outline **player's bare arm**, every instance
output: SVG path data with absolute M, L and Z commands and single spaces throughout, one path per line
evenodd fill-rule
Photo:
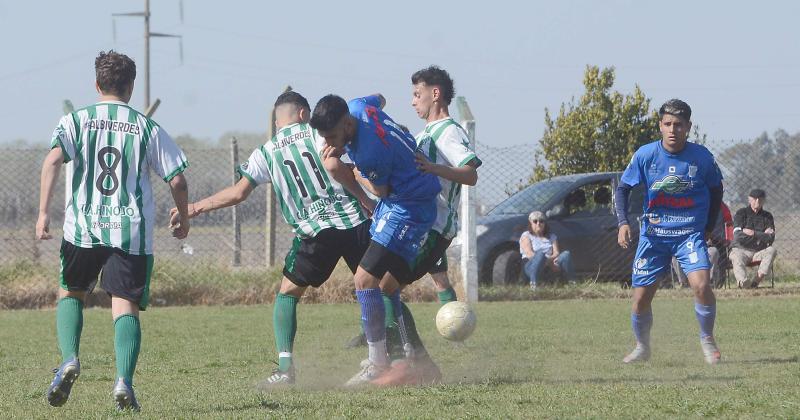
M 351 166 L 341 161 L 340 156 L 343 154 L 338 149 L 325 145 L 321 151 L 324 167 L 336 181 L 340 183 L 345 189 L 357 199 L 369 216 L 373 214 L 376 204 L 366 193 L 357 180 Z
M 389 192 L 389 185 L 376 185 L 367 179 L 362 176 L 358 168 L 354 167 L 352 172 L 357 182 L 365 189 L 374 195 L 380 198 L 384 198 L 388 196 Z
M 56 147 L 50 150 L 43 163 L 41 173 L 39 214 L 36 226 L 36 239 L 51 239 L 52 237 L 49 232 L 49 208 L 53 193 L 54 185 L 63 164 L 63 157 L 61 147 Z
M 437 164 L 429 161 L 425 155 L 418 152 L 415 159 L 419 170 L 426 173 L 430 173 L 445 179 L 464 185 L 475 186 L 478 180 L 477 167 L 477 160 L 475 159 L 460 167 L 454 167 L 447 165 Z
M 181 173 L 178 174 L 169 181 L 170 190 L 174 201 L 176 205 L 176 223 L 171 223 L 173 236 L 179 239 L 187 238 L 190 227 L 188 213 L 188 185 L 184 175 Z
M 195 217 L 200 214 L 235 205 L 247 199 L 254 189 L 254 188 L 248 179 L 242 178 L 234 185 L 226 188 L 208 197 L 202 199 L 194 203 L 188 204 L 187 209 L 187 220 Z M 177 208 L 170 209 L 170 224 L 175 226 L 175 223 L 180 221 L 180 216 Z

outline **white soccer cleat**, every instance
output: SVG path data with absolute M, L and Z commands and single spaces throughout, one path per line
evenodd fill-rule
M 360 363 L 361 370 L 345 383 L 345 387 L 356 387 L 369 384 L 389 370 L 390 366 L 383 366 L 375 364 L 367 359 Z
M 649 346 L 646 346 L 638 342 L 633 351 L 629 354 L 623 358 L 623 363 L 628 364 L 638 362 L 644 362 L 649 360 L 651 354 Z
M 701 346 L 705 359 L 706 363 L 713 365 L 718 364 L 721 358 L 721 354 L 718 347 L 715 342 L 713 336 L 708 336 L 701 339 Z

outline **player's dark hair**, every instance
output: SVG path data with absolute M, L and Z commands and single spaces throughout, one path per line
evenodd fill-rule
M 314 109 L 309 123 L 312 128 L 321 131 L 328 131 L 335 127 L 343 117 L 349 114 L 347 102 L 339 96 L 333 94 L 329 94 L 320 99 L 317 103 Z
M 424 83 L 428 86 L 438 86 L 443 100 L 448 105 L 450 104 L 455 94 L 454 83 L 448 72 L 434 65 L 431 66 L 414 73 L 411 78 L 412 84 Z
M 294 91 L 288 91 L 281 94 L 276 100 L 274 106 L 276 108 L 282 105 L 287 104 L 292 104 L 300 108 L 310 109 L 309 103 L 305 97 L 298 93 Z
M 668 114 L 680 117 L 690 122 L 692 112 L 690 106 L 686 103 L 681 100 L 677 99 L 670 99 L 662 105 L 658 111 L 659 119 L 663 119 L 664 114 Z
M 118 53 L 113 50 L 106 52 L 100 52 L 95 60 L 96 80 L 101 91 L 105 94 L 124 95 L 132 85 L 136 76 L 136 66 L 134 61 L 126 55 Z

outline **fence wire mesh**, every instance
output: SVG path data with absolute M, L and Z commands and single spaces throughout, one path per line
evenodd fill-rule
M 778 273 L 797 274 L 798 249 L 793 246 L 800 236 L 800 210 L 797 198 L 800 191 L 800 134 L 793 135 L 780 132 L 772 136 L 763 136 L 751 141 L 712 141 L 705 144 L 715 155 L 725 178 L 725 202 L 732 213 L 747 205 L 747 193 L 753 188 L 762 188 L 768 193 L 765 208 L 775 216 Z M 33 234 L 38 212 L 39 170 L 47 149 L 5 149 L 0 152 L 3 180 L 0 186 L 0 264 L 10 264 L 21 261 L 57 264 L 63 214 L 64 192 L 63 173 L 58 182 L 51 210 L 51 231 L 56 239 L 51 241 L 36 241 Z M 174 205 L 166 183 L 154 182 L 157 225 L 154 251 L 158 258 L 176 259 L 191 264 L 201 261 L 227 265 L 233 263 L 236 246 L 231 208 L 223 209 L 194 218 L 189 238 L 183 241 L 173 239 L 167 227 L 169 210 Z M 478 170 L 477 198 L 478 214 L 483 215 L 530 183 L 536 147 L 532 144 L 509 147 L 493 147 L 485 142 L 478 142 L 477 153 L 484 163 Z M 230 148 L 185 149 L 191 165 L 186 173 L 190 191 L 190 201 L 195 201 L 232 184 L 234 165 Z M 261 186 L 254 191 L 250 198 L 238 206 L 238 216 L 241 226 L 241 266 L 266 266 L 268 257 L 267 230 L 267 186 Z M 590 254 L 609 270 L 629 264 L 631 256 L 615 250 L 616 230 L 610 230 L 595 238 L 584 237 L 572 257 L 579 262 Z M 590 231 L 598 226 L 595 215 L 601 215 L 613 221 L 613 209 L 610 202 L 595 202 L 597 186 L 586 188 L 584 208 L 576 210 L 575 226 Z M 293 234 L 278 212 L 275 225 L 274 262 L 280 264 L 291 245 Z M 489 273 L 485 267 L 479 267 L 482 282 L 486 284 Z M 251 150 L 239 150 L 239 161 L 246 159 Z M 525 214 L 532 209 L 520 208 L 518 213 Z M 592 271 L 604 271 L 603 266 Z M 479 235 L 478 248 L 482 246 Z

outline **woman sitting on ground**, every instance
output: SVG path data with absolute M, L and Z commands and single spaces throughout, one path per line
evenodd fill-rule
M 524 262 L 524 270 L 530 280 L 530 286 L 532 290 L 536 289 L 538 280 L 542 278 L 545 268 L 561 276 L 571 283 L 574 283 L 574 275 L 572 267 L 570 254 L 568 250 L 561 251 L 555 234 L 550 233 L 546 221 L 546 217 L 540 210 L 529 213 L 529 228 L 520 236 L 520 252 Z

